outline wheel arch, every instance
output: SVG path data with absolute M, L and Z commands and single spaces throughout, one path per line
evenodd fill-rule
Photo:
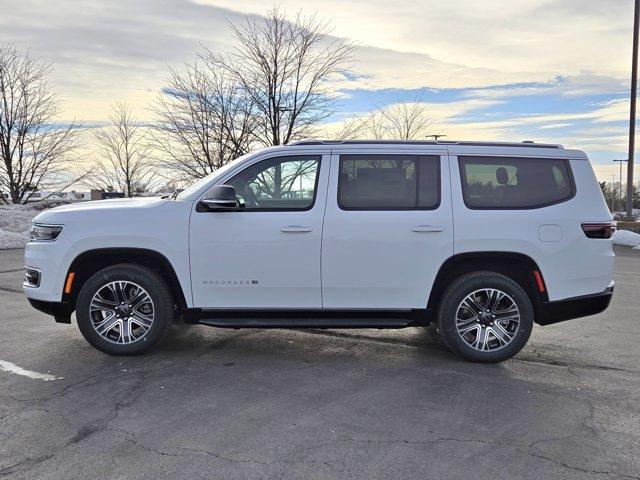
M 88 250 L 78 255 L 72 262 L 65 277 L 65 283 L 72 271 L 74 275 L 70 293 L 66 293 L 63 288 L 62 301 L 75 306 L 79 292 L 86 281 L 99 270 L 113 265 L 130 263 L 145 266 L 158 272 L 166 281 L 170 289 L 174 292 L 177 305 L 181 309 L 187 308 L 187 304 L 185 294 L 174 268 L 169 260 L 161 253 L 152 249 L 121 247 L 123 248 L 104 248 Z
M 512 279 L 522 287 L 531 299 L 536 317 L 543 302 L 549 301 L 545 286 L 544 293 L 540 291 L 533 272 L 536 271 L 540 273 L 542 280 L 542 273 L 536 262 L 531 257 L 520 253 L 495 251 L 484 251 L 482 252 L 469 252 L 454 255 L 445 261 L 441 266 L 437 274 L 428 299 L 427 309 L 433 311 L 437 310 L 443 294 L 452 281 L 462 275 L 477 271 L 490 271 L 502 274 Z

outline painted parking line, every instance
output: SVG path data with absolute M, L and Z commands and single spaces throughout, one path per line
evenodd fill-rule
M 44 374 L 28 370 L 21 367 L 11 362 L 0 360 L 0 370 L 34 379 L 46 381 L 58 380 L 62 380 L 63 378 L 48 374 Z

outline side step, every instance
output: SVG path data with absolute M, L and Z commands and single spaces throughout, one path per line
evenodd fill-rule
M 396 318 L 380 319 L 329 318 L 327 319 L 314 319 L 272 318 L 242 318 L 216 317 L 218 318 L 202 319 L 198 323 L 205 325 L 224 328 L 321 328 L 403 328 L 411 326 L 412 322 L 407 319 Z
M 380 329 L 395 328 L 402 328 L 428 324 L 427 312 L 423 310 L 390 311 L 312 310 L 306 311 L 284 310 L 275 311 L 263 310 L 222 310 L 190 309 L 182 312 L 185 323 L 200 324 L 222 328 L 341 328 L 376 328 Z

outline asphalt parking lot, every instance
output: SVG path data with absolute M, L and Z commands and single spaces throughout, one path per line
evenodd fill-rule
M 203 326 L 175 326 L 163 346 L 145 357 L 119 358 L 106 356 L 86 344 L 75 325 L 60 325 L 30 307 L 19 289 L 22 278 L 22 251 L 0 251 L 0 361 L 58 378 L 47 381 L 0 370 L 0 476 L 19 479 L 67 479 L 74 478 L 131 479 L 186 478 L 195 479 L 336 478 L 389 479 L 640 478 L 640 254 L 624 247 L 616 248 L 616 290 L 611 307 L 601 315 L 534 330 L 530 343 L 516 358 L 497 366 L 463 363 L 448 352 L 431 329 L 296 331 L 274 330 L 219 330 Z

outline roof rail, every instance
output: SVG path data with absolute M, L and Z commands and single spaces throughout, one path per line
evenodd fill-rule
M 533 141 L 513 142 L 499 142 L 477 141 L 448 141 L 408 140 L 300 140 L 288 144 L 289 146 L 320 145 L 360 145 L 371 144 L 384 145 L 388 144 L 395 145 L 446 145 L 479 146 L 493 146 L 502 147 L 500 146 L 531 148 L 540 148 L 561 149 L 565 148 L 558 144 L 552 144 L 534 143 Z

